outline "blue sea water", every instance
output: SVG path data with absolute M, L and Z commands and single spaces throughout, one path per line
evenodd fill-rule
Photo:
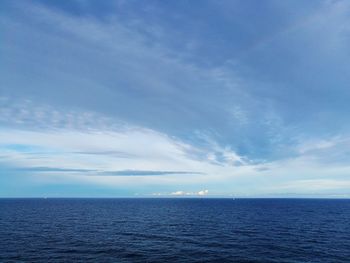
M 309 199 L 136 199 L 0 199 L 0 262 L 221 262 L 350 262 L 350 200 Z

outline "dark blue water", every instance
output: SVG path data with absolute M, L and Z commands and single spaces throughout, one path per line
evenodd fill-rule
M 0 262 L 350 262 L 350 200 L 284 199 L 111 199 L 0 199 Z

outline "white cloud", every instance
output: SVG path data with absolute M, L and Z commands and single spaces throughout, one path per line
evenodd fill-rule
M 0 156 L 2 165 L 16 167 L 29 168 L 28 171 L 33 174 L 38 182 L 49 183 L 62 183 L 75 182 L 91 184 L 98 184 L 111 187 L 155 186 L 169 188 L 176 188 L 184 185 L 194 191 L 176 191 L 159 194 L 175 196 L 208 196 L 209 190 L 196 191 L 199 182 L 217 189 L 213 194 L 242 194 L 277 193 L 281 191 L 305 192 L 310 191 L 327 191 L 339 189 L 350 189 L 347 179 L 350 169 L 346 156 L 350 139 L 345 136 L 339 136 L 329 139 L 305 141 L 296 146 L 296 157 L 257 164 L 240 156 L 229 148 L 221 146 L 208 136 L 204 139 L 208 143 L 199 147 L 184 142 L 178 139 L 150 129 L 115 122 L 96 113 L 84 114 L 84 124 L 74 117 L 69 125 L 65 125 L 61 128 L 46 117 L 41 119 L 34 114 L 26 116 L 26 124 L 0 129 Z M 13 102 L 2 108 L 9 111 L 21 111 L 36 112 L 36 107 L 43 109 L 44 115 L 50 116 L 54 115 L 65 123 L 68 114 L 50 107 L 40 106 L 29 103 L 17 103 L 20 107 Z M 30 129 L 32 122 L 41 122 L 40 129 Z M 69 111 L 70 115 L 79 116 L 81 111 Z M 98 124 L 94 123 L 95 117 L 105 121 Z
M 201 196 L 208 195 L 209 191 L 207 190 L 202 190 L 198 192 L 198 195 Z
M 316 152 L 320 150 L 328 150 L 333 147 L 342 143 L 350 143 L 346 140 L 345 139 L 338 136 L 339 137 L 335 137 L 321 140 L 320 139 L 316 140 L 315 139 L 302 142 L 296 147 L 298 152 L 301 154 L 311 153 L 312 152 Z
M 242 160 L 237 154 L 227 148 L 221 148 L 215 143 L 206 148 L 200 148 L 160 132 L 149 129 L 117 122 L 93 112 L 87 113 L 80 111 L 59 111 L 52 107 L 40 105 L 30 102 L 17 101 L 12 99 L 12 103 L 0 104 L 0 119 L 6 122 L 7 128 L 0 129 L 0 155 L 2 163 L 8 166 L 27 168 L 30 173 L 40 175 L 40 181 L 79 181 L 88 183 L 108 185 L 132 185 L 153 184 L 157 185 L 188 184 L 194 184 L 199 181 L 205 182 L 225 176 L 238 174 L 253 168 L 247 167 L 236 167 L 235 162 Z M 203 158 L 208 152 L 212 152 L 223 157 L 219 165 Z M 13 112 L 13 113 L 25 111 L 35 113 L 39 111 L 43 113 L 40 118 L 37 114 L 28 114 L 25 118 L 21 115 L 11 114 L 12 119 L 2 112 Z M 60 119 L 59 124 L 51 119 Z M 108 176 L 116 173 L 119 176 Z M 121 171 L 126 171 L 125 177 Z M 79 121 L 81 117 L 85 121 Z M 97 118 L 101 122 L 95 122 Z
M 182 196 L 186 194 L 184 191 L 178 191 L 170 193 L 170 195 L 177 196 Z
M 10 57 L 14 60 L 32 61 L 29 57 L 48 47 L 65 47 L 56 52 L 47 52 L 48 58 L 37 56 L 35 60 L 50 81 L 39 87 L 17 86 L 19 94 L 50 94 L 58 104 L 68 101 L 73 105 L 79 104 L 80 109 L 69 110 L 66 104 L 58 110 L 54 106 L 38 105 L 37 101 L 0 98 L 0 121 L 3 127 L 0 131 L 1 161 L 10 165 L 24 167 L 49 167 L 67 169 L 87 169 L 103 171 L 137 170 L 144 171 L 184 171 L 195 172 L 190 174 L 138 177 L 86 176 L 82 174 L 54 171 L 41 174 L 39 180 L 75 180 L 88 183 L 108 185 L 172 185 L 176 187 L 190 183 L 194 192 L 176 191 L 172 193 L 198 195 L 207 194 L 206 190 L 195 192 L 197 183 L 211 184 L 224 191 L 248 191 L 258 193 L 270 189 L 277 191 L 276 185 L 290 189 L 313 189 L 317 185 L 337 189 L 340 185 L 349 186 L 344 178 L 350 173 L 348 154 L 349 140 L 326 139 L 298 145 L 296 156 L 287 159 L 271 161 L 267 163 L 255 164 L 239 154 L 231 147 L 218 143 L 209 135 L 204 146 L 192 145 L 161 132 L 135 125 L 128 125 L 117 120 L 124 107 L 114 106 L 125 102 L 137 105 L 141 114 L 151 108 L 143 118 L 171 107 L 181 111 L 182 117 L 195 116 L 184 124 L 200 122 L 208 109 L 215 109 L 215 118 L 225 114 L 236 123 L 246 126 L 253 111 L 255 119 L 261 119 L 267 128 L 267 135 L 274 145 L 280 143 L 286 125 L 282 117 L 272 110 L 268 111 L 259 104 L 257 109 L 249 110 L 256 101 L 245 92 L 244 83 L 228 68 L 204 69 L 190 64 L 161 45 L 154 46 L 145 44 L 146 38 L 114 19 L 106 23 L 89 18 L 78 18 L 41 7 L 29 7 L 25 11 L 33 23 L 22 23 L 14 18 L 1 18 L 11 29 L 6 40 L 3 53 L 14 55 L 16 50 L 22 57 Z M 340 41 L 348 32 L 349 26 L 339 27 L 339 23 L 347 26 L 349 4 L 344 1 L 339 1 L 316 15 L 280 34 L 310 35 L 310 43 L 317 42 L 317 49 L 333 51 L 346 41 Z M 114 107 L 109 113 L 113 119 L 86 109 L 92 104 L 100 106 L 111 98 Z M 147 98 L 134 103 L 135 96 L 127 97 L 127 91 L 147 91 Z M 55 79 L 44 69 L 49 67 L 55 76 L 63 75 L 67 82 L 60 82 L 55 86 Z M 55 30 L 40 30 L 31 26 L 37 22 Z M 5 145 L 31 146 L 35 151 L 12 148 Z M 30 44 L 31 52 L 23 52 L 20 43 Z M 28 36 L 44 41 L 22 41 Z M 238 141 L 242 138 L 228 134 L 227 138 Z M 258 129 L 252 133 L 258 137 L 263 132 Z M 159 100 L 168 107 L 157 108 Z M 324 31 L 331 36 L 324 41 Z M 100 74 L 89 74 L 101 68 Z M 209 128 L 214 121 L 203 125 Z M 248 100 L 250 107 L 243 107 Z M 173 117 L 165 114 L 165 120 Z M 111 83 L 106 83 L 105 79 L 111 79 Z M 10 91 L 16 86 L 9 86 Z M 17 45 L 11 45 L 11 40 Z M 6 45 L 12 46 L 6 50 Z M 118 75 L 124 78 L 114 78 Z M 268 42 L 276 40 L 278 36 Z
M 304 142 L 296 146 L 299 155 L 291 158 L 256 164 L 237 154 L 228 148 L 219 145 L 208 137 L 208 142 L 205 148 L 185 143 L 178 139 L 156 131 L 140 127 L 117 123 L 108 120 L 100 125 L 82 125 L 76 122 L 60 129 L 50 122 L 41 129 L 29 130 L 26 125 L 13 128 L 0 129 L 0 158 L 3 165 L 26 168 L 45 167 L 49 168 L 36 173 L 32 170 L 37 182 L 50 183 L 63 183 L 74 182 L 92 184 L 98 184 L 110 187 L 156 186 L 169 188 L 183 185 L 195 190 L 191 191 L 180 190 L 166 193 L 160 193 L 161 196 L 202 196 L 210 194 L 207 189 L 196 191 L 199 182 L 217 189 L 213 194 L 235 194 L 240 195 L 266 193 L 278 193 L 282 191 L 292 191 L 296 193 L 304 193 L 308 191 L 327 191 L 339 189 L 350 189 L 349 182 L 346 178 L 350 171 L 350 167 L 347 161 L 339 162 L 333 162 L 340 159 L 339 155 L 346 155 L 348 138 L 339 136 L 333 139 L 310 142 Z M 117 172 L 118 176 L 107 176 L 108 172 L 127 171 L 128 175 L 134 170 L 136 176 L 122 176 L 122 172 Z M 87 123 L 93 123 L 92 118 L 101 117 L 93 113 L 84 115 Z M 64 123 L 66 113 L 54 110 Z M 29 116 L 26 122 L 37 121 L 37 116 Z M 48 116 L 52 115 L 50 107 L 43 107 Z M 80 169 L 92 170 L 90 172 L 78 171 Z M 78 112 L 70 111 L 75 116 Z M 26 111 L 32 111 L 29 106 Z M 209 156 L 204 159 L 200 156 Z M 177 175 L 174 171 L 180 171 Z M 147 170 L 151 173 L 146 175 Z
M 156 193 L 155 195 L 164 196 L 170 195 L 171 196 L 204 196 L 208 195 L 209 191 L 207 190 L 200 190 L 202 191 L 194 192 L 178 191 L 172 192 L 169 194 L 160 193 Z

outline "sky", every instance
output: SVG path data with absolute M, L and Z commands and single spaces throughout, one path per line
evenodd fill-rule
M 0 197 L 277 197 L 350 197 L 350 1 L 256 0 L 185 1 L 83 0 L 20 0 L 16 1 L 2 0 L 0 4 Z

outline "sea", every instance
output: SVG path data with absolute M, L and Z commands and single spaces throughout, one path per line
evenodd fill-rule
M 150 198 L 80 199 L 48 198 L 46 199 L 0 199 L 0 262 L 185 262 L 350 262 L 350 200 L 332 199 L 253 199 L 173 198 Z

